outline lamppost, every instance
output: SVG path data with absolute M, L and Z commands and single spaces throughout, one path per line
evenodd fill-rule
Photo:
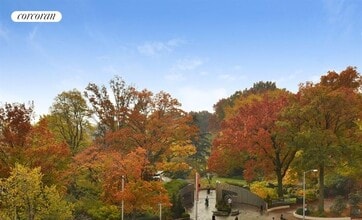
M 303 208 L 302 206 L 303 212 L 303 220 L 305 219 L 305 177 L 306 173 L 311 172 L 316 172 L 319 170 L 315 169 L 310 169 L 312 170 L 304 171 L 303 174 Z
M 162 220 L 162 203 L 159 203 L 159 216 L 160 220 Z
M 121 220 L 125 219 L 124 218 L 124 201 L 123 196 L 124 198 L 123 194 L 124 190 L 124 175 L 122 175 L 122 186 L 121 191 L 122 189 L 122 194 L 121 209 Z

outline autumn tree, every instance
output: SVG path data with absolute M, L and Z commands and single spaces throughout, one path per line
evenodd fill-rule
M 16 219 L 26 219 L 30 220 L 45 219 L 64 219 L 62 220 L 72 219 L 72 212 L 73 208 L 71 204 L 64 200 L 63 196 L 58 192 L 55 186 L 45 186 L 42 182 L 42 175 L 39 168 L 30 169 L 30 168 L 17 164 L 12 170 L 10 175 L 8 178 L 0 180 L 0 217 L 5 220 Z
M 321 76 L 320 82 L 319 85 L 330 87 L 332 89 L 345 88 L 349 88 L 356 92 L 360 92 L 362 83 L 362 79 L 361 75 L 357 72 L 357 68 L 349 66 L 338 74 L 338 73 L 334 71 L 330 71 L 325 75 Z
M 246 98 L 251 95 L 255 95 L 264 93 L 268 91 L 272 91 L 277 89 L 276 84 L 273 82 L 268 81 L 264 82 L 263 81 L 259 81 L 259 82 L 252 84 L 254 85 L 250 88 L 244 89 L 242 92 L 241 90 L 237 91 L 229 97 L 228 98 L 224 98 L 218 101 L 214 106 L 215 113 L 214 114 L 216 118 L 212 120 L 216 120 L 220 123 L 225 119 L 227 118 L 227 109 L 231 109 L 232 108 L 237 109 L 241 106 L 238 103 Z M 216 123 L 218 122 L 213 122 Z
M 295 114 L 300 121 L 294 125 L 299 127 L 294 134 L 302 147 L 299 166 L 305 169 L 318 169 L 319 173 L 319 211 L 324 211 L 324 177 L 327 172 L 336 172 L 338 167 L 350 165 L 355 162 L 354 159 L 360 158 L 361 154 L 361 133 L 359 129 L 358 122 L 361 118 L 362 100 L 361 94 L 357 92 L 361 90 L 361 77 L 355 68 L 349 67 L 339 74 L 330 71 L 327 75 L 321 77 L 321 82 L 316 84 L 308 83 L 301 85 L 297 96 L 298 100 L 296 105 L 292 107 Z
M 237 173 L 237 174 L 241 173 L 244 168 L 244 164 L 247 158 L 246 154 L 242 152 L 239 149 L 232 147 L 236 144 L 232 141 L 227 144 L 218 144 L 214 141 L 211 149 L 210 156 L 207 161 L 208 170 L 217 174 L 224 177 Z
M 91 147 L 76 156 L 75 161 L 77 169 L 77 173 L 81 174 L 82 173 L 87 172 L 88 176 L 87 181 L 91 182 L 93 186 L 97 184 L 103 189 L 100 192 L 99 196 L 105 203 L 115 205 L 120 209 L 122 200 L 124 201 L 125 207 L 125 213 L 133 218 L 138 214 L 149 212 L 156 213 L 160 202 L 164 207 L 170 206 L 168 195 L 162 183 L 158 181 L 147 181 L 142 179 L 143 174 L 149 165 L 145 149 L 141 148 L 138 148 L 126 155 L 123 155 L 118 151 L 110 149 L 105 150 L 98 147 Z M 124 182 L 124 188 L 122 191 L 122 178 Z
M 20 104 L 6 104 L 4 108 L 0 109 L 1 113 L 1 124 L 0 143 L 1 173 L 3 177 L 7 177 L 11 168 L 17 163 L 20 163 L 33 168 L 36 167 L 41 167 L 46 184 L 57 184 L 61 180 L 69 162 L 69 150 L 65 143 L 56 140 L 52 132 L 48 128 L 47 120 L 41 119 L 37 124 L 31 125 L 32 110 L 32 106 L 28 108 L 24 105 Z
M 86 101 L 82 96 L 82 95 L 79 91 L 74 89 L 73 91 L 63 92 L 56 97 L 54 102 L 51 108 L 51 115 L 48 120 L 51 127 L 56 133 L 60 135 L 63 140 L 67 143 L 71 150 L 73 155 L 86 145 L 89 138 L 89 126 L 88 118 L 90 114 Z
M 261 94 L 259 98 L 240 107 L 236 115 L 223 123 L 222 129 L 214 142 L 214 147 L 218 149 L 220 148 L 229 151 L 242 153 L 247 156 L 239 158 L 240 163 L 244 163 L 244 177 L 249 180 L 255 178 L 255 174 L 259 173 L 263 176 L 267 177 L 274 173 L 278 183 L 278 196 L 283 197 L 283 179 L 297 151 L 296 147 L 287 144 L 285 140 L 284 129 L 277 124 L 281 117 L 281 113 L 291 100 L 292 95 L 284 90 L 276 90 Z M 213 156 L 209 158 L 213 160 L 219 160 Z M 215 163 L 210 160 L 209 163 Z
M 103 85 L 99 86 L 93 83 L 89 83 L 84 94 L 90 103 L 93 109 L 92 109 L 97 118 L 98 122 L 98 128 L 101 135 L 105 135 L 106 131 L 116 131 L 122 127 L 126 126 L 127 119 L 130 113 L 130 109 L 135 105 L 133 105 L 137 95 L 136 89 L 134 87 L 126 85 L 125 81 L 120 78 L 117 76 L 110 81 L 110 86 L 111 94 L 108 93 L 107 87 Z M 147 107 L 147 102 L 145 98 L 144 103 Z M 109 96 L 113 95 L 112 97 Z
M 240 108 L 257 100 L 261 97 L 260 95 L 266 92 L 276 90 L 277 88 L 275 83 L 267 81 L 267 82 L 259 81 L 261 82 L 254 83 L 253 87 L 238 91 L 237 90 L 234 94 L 227 98 L 222 99 L 217 103 L 214 106 L 215 113 L 210 118 L 210 130 L 214 136 L 220 132 L 222 123 L 229 120 L 237 115 Z M 216 172 L 220 175 L 230 175 L 235 172 L 241 172 L 244 168 L 244 161 L 247 157 L 242 153 L 234 148 L 229 148 L 225 149 L 223 146 L 219 145 L 213 144 L 210 156 L 208 160 L 208 166 L 210 170 Z
M 110 81 L 110 94 L 105 86 L 100 87 L 94 84 L 89 84 L 86 90 L 85 94 L 92 106 L 94 112 L 98 121 L 98 126 L 100 130 L 100 136 L 97 143 L 105 148 L 110 148 L 115 149 L 124 154 L 126 154 L 140 147 L 146 150 L 148 159 L 153 167 L 148 174 L 145 173 L 144 179 L 149 178 L 155 170 L 163 170 L 171 168 L 173 172 L 178 169 L 184 169 L 189 167 L 183 162 L 176 162 L 178 155 L 173 151 L 183 147 L 185 152 L 189 152 L 189 155 L 194 153 L 193 149 L 189 147 L 191 143 L 191 138 L 197 130 L 191 125 L 192 117 L 180 109 L 180 103 L 175 99 L 171 97 L 168 93 L 162 92 L 155 94 L 147 90 L 139 91 L 131 86 L 127 86 L 121 78 L 116 77 Z M 169 166 L 173 163 L 176 166 Z
M 41 118 L 32 128 L 29 133 L 29 136 L 26 144 L 26 148 L 23 152 L 26 157 L 23 161 L 17 161 L 32 168 L 39 167 L 43 176 L 43 182 L 48 185 L 67 186 L 67 174 L 71 160 L 71 152 L 66 143 L 62 140 L 58 140 L 53 132 L 49 128 L 48 122 L 47 118 Z
M 16 161 L 23 160 L 25 156 L 23 153 L 26 146 L 28 135 L 31 129 L 31 121 L 33 114 L 33 104 L 30 104 L 28 107 L 24 104 L 15 103 L 11 104 L 7 103 L 4 106 L 0 107 L 0 176 L 4 177 L 8 175 L 11 167 L 15 164 Z

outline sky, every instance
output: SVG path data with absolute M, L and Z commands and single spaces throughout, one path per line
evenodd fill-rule
M 24 103 L 34 101 L 36 115 L 47 114 L 56 96 L 62 92 L 77 89 L 82 92 L 88 84 L 107 85 L 115 75 L 122 77 L 128 84 L 140 89 L 147 89 L 155 93 L 162 91 L 169 93 L 180 101 L 185 111 L 213 111 L 213 105 L 222 98 L 228 97 L 236 91 L 252 87 L 254 83 L 261 81 L 274 81 L 278 87 L 294 92 L 298 91 L 298 85 L 307 81 L 318 81 L 319 77 L 331 70 L 339 72 L 349 66 L 356 66 L 361 73 L 362 65 L 362 1 L 356 0 L 179 0 L 0 0 L 0 104 L 9 103 Z M 15 11 L 41 11 L 59 11 L 62 15 L 62 20 L 57 23 L 19 23 L 11 21 L 11 13 Z

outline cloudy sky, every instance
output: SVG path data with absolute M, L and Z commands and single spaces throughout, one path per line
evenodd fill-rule
M 316 80 L 329 70 L 341 71 L 348 66 L 356 66 L 361 73 L 362 65 L 362 1 L 357 0 L 174 0 L 27 0 L 0 0 L 0 102 L 27 102 L 34 99 L 36 114 L 46 114 L 54 99 L 59 93 L 76 88 L 81 91 L 91 82 L 101 85 L 106 84 L 116 75 L 120 76 L 128 83 L 140 89 L 146 88 L 154 92 L 166 91 L 181 102 L 184 110 L 191 111 L 212 110 L 212 106 L 221 98 L 229 96 L 237 90 L 248 88 L 258 81 L 275 81 L 277 86 L 296 92 L 299 83 Z M 16 23 L 11 20 L 11 12 L 21 10 L 55 10 L 61 12 L 62 20 L 58 23 Z

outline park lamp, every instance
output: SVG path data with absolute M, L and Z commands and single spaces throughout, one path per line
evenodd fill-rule
M 303 208 L 302 206 L 303 214 L 303 220 L 305 219 L 305 177 L 306 173 L 311 172 L 318 172 L 318 170 L 316 169 L 313 169 L 305 171 L 303 173 Z

